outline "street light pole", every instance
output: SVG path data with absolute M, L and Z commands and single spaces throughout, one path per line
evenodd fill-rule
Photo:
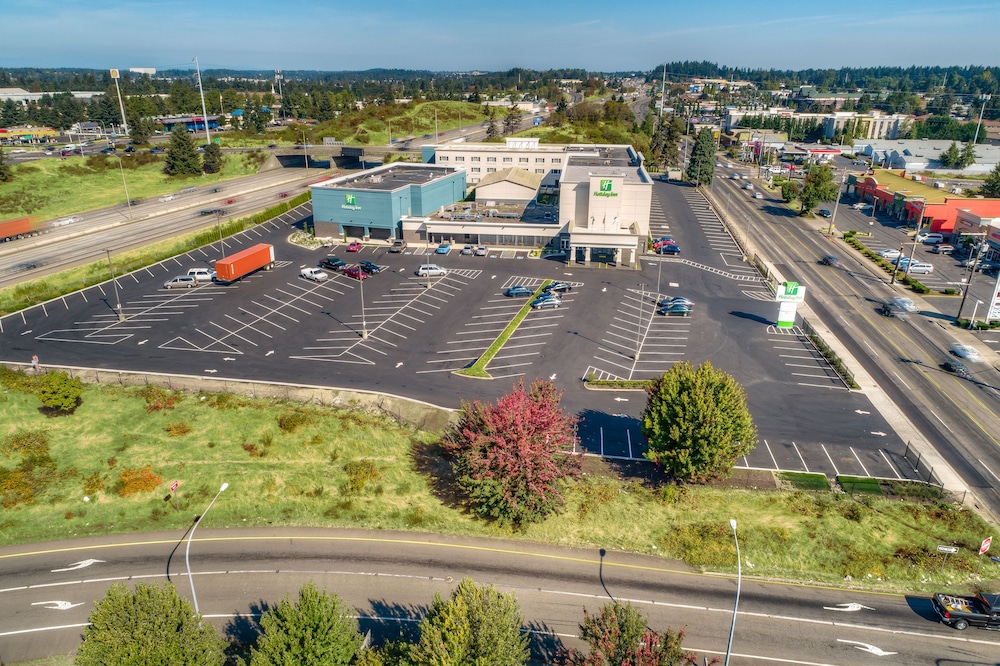
M 986 244 L 985 239 L 985 234 L 982 234 L 983 237 L 980 242 L 975 258 L 970 255 L 970 262 L 968 276 L 965 282 L 965 287 L 963 290 L 963 294 L 958 312 L 956 316 L 956 321 L 960 319 L 963 308 L 967 297 L 971 290 L 972 281 L 975 275 L 977 267 Z
M 208 512 L 221 493 L 228 488 L 228 483 L 223 483 L 218 492 L 201 516 L 196 516 L 187 541 L 185 556 L 185 560 L 191 589 L 194 608 L 196 614 L 199 613 L 199 609 L 189 561 L 189 555 L 191 543 L 196 529 L 201 520 Z
M 112 278 L 113 287 L 115 292 L 116 308 L 119 322 L 123 322 L 126 320 L 122 310 L 118 287 L 112 262 L 110 253 L 110 249 L 106 249 L 107 257 Z
M 983 301 L 977 299 L 974 308 L 973 313 L 968 326 L 969 330 L 973 329 L 978 308 L 979 305 L 983 304 Z
M 725 661 L 725 666 L 729 666 L 736 621 L 741 588 L 741 558 L 737 533 L 737 524 L 735 519 L 730 519 L 730 525 L 733 531 L 735 546 L 736 546 L 738 577 L 736 594 L 730 633 L 728 643 Z
M 363 285 L 366 275 L 359 267 L 359 277 L 361 301 L 362 319 L 362 340 L 367 339 L 368 335 L 366 324 L 365 309 Z
M 122 157 L 118 155 L 112 155 L 119 160 L 120 171 L 121 173 L 126 200 L 128 211 L 128 215 L 129 219 L 132 219 L 132 205 L 128 190 L 123 167 Z
M 208 124 L 207 112 L 206 107 L 202 85 L 202 79 L 200 73 L 200 68 L 197 56 L 194 56 L 193 60 L 196 66 L 198 84 L 203 112 L 203 119 L 205 127 L 206 140 L 206 144 L 210 144 L 211 142 Z
M 991 95 L 981 95 L 983 102 L 973 142 L 973 145 L 975 145 L 977 141 L 985 109 L 987 102 L 991 99 Z
M 839 205 L 839 201 L 841 197 L 841 187 L 846 180 L 846 167 L 842 172 L 841 177 L 841 181 L 838 185 L 838 188 L 834 204 L 834 209 L 828 230 L 826 235 L 833 235 L 835 227 L 835 221 Z
M 300 130 L 300 134 L 302 135 L 303 139 L 303 148 L 305 160 L 305 169 L 308 170 L 308 151 L 306 139 L 304 130 Z

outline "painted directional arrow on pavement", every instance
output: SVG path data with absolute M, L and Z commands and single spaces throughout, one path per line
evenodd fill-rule
M 52 570 L 53 573 L 71 571 L 85 568 L 97 563 L 103 563 L 103 560 L 93 559 L 87 559 L 70 565 L 66 568 Z
M 854 612 L 861 610 L 869 610 L 873 611 L 876 609 L 857 603 L 841 603 L 834 607 L 823 606 L 825 610 L 852 612 Z
M 35 602 L 30 605 L 43 605 L 46 609 L 57 610 L 66 610 L 83 605 L 83 602 L 74 604 L 67 601 L 57 600 L 53 601 Z
M 838 642 L 853 644 L 855 648 L 878 656 L 889 656 L 897 654 L 896 652 L 886 652 L 876 646 L 856 641 L 838 639 Z

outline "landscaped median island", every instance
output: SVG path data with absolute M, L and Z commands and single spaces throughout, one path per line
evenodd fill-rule
M 512 528 L 471 512 L 460 496 L 440 431 L 432 432 L 398 423 L 381 411 L 326 407 L 220 393 L 187 394 L 152 386 L 130 387 L 84 385 L 77 400 L 42 403 L 39 398 L 76 387 L 0 367 L 0 546 L 117 533 L 169 530 L 181 535 L 224 483 L 230 484 L 212 509 L 211 527 L 300 526 L 412 531 L 513 539 L 567 546 L 635 552 L 685 560 L 693 568 L 734 573 L 736 556 L 728 520 L 737 519 L 742 554 L 754 567 L 743 575 L 913 591 L 965 584 L 977 568 L 979 543 L 993 531 L 976 513 L 949 502 L 936 488 L 924 484 L 841 478 L 836 485 L 821 475 L 774 474 L 759 470 L 741 470 L 728 480 L 703 484 L 673 484 L 648 467 L 635 477 L 596 457 L 582 458 L 582 474 L 556 482 L 565 503 L 543 520 Z M 959 548 L 942 572 L 941 543 Z
M 520 324 L 531 310 L 531 303 L 543 293 L 544 289 L 553 280 L 545 280 L 525 303 L 512 320 L 498 336 L 495 340 L 474 363 L 467 367 L 453 372 L 458 375 L 484 379 L 494 379 L 486 372 L 485 368 L 501 349 Z

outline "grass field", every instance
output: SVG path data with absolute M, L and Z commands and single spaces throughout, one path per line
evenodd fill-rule
M 0 396 L 0 482 L 0 545 L 79 536 L 176 529 L 180 534 L 225 481 L 231 485 L 212 510 L 212 527 L 323 526 L 412 530 L 476 536 L 499 536 L 569 546 L 599 547 L 681 558 L 693 566 L 732 572 L 736 560 L 728 520 L 737 518 L 743 554 L 752 566 L 748 574 L 834 583 L 850 578 L 887 589 L 922 589 L 966 581 L 976 564 L 975 551 L 990 529 L 976 514 L 939 502 L 913 503 L 876 496 L 797 491 L 760 491 L 698 486 L 650 486 L 616 473 L 599 460 L 587 458 L 584 477 L 566 488 L 567 505 L 563 513 L 515 534 L 473 517 L 453 497 L 449 467 L 437 445 L 438 435 L 398 425 L 382 415 L 212 394 L 180 396 L 173 408 L 147 412 L 147 399 L 164 405 L 172 394 L 161 390 L 90 386 L 75 414 L 51 418 L 43 415 L 33 394 L 7 388 Z M 155 476 L 146 490 L 122 497 L 115 489 L 143 486 L 137 482 L 123 486 L 123 473 L 149 465 Z M 937 544 L 960 546 L 942 575 Z M 164 499 L 173 480 L 180 481 L 176 508 Z M 38 453 L 39 441 L 47 441 L 47 457 Z M 31 378 L 16 380 L 30 391 Z
M 91 157 L 69 157 L 65 159 L 41 159 L 13 166 L 14 181 L 0 184 L 0 221 L 29 215 L 41 219 L 52 219 L 106 207 L 126 205 L 125 190 L 118 158 L 100 155 Z M 223 156 L 223 170 L 216 174 L 188 177 L 168 177 L 161 172 L 164 166 L 163 157 L 140 153 L 134 157 L 120 153 L 130 200 L 154 197 L 192 185 L 203 186 L 238 177 L 257 173 L 261 160 L 252 153 Z

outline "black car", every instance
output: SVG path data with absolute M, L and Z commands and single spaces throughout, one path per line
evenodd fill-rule
M 554 282 L 544 287 L 543 291 L 547 293 L 558 292 L 567 292 L 572 290 L 572 286 L 565 282 Z
M 149 151 L 150 154 L 162 154 L 166 152 L 165 149 L 162 148 L 158 146 L 153 146 Z
M 534 295 L 534 291 L 522 285 L 516 285 L 508 288 L 503 292 L 506 297 L 526 297 Z
M 827 218 L 831 218 L 832 214 L 829 210 L 825 209 L 819 209 L 818 214 L 822 217 Z
M 961 362 L 956 360 L 947 360 L 941 365 L 946 371 L 951 372 L 962 378 L 968 378 L 971 376 L 967 366 Z
M 328 256 L 321 261 L 318 265 L 322 268 L 334 271 L 342 271 L 347 265 L 346 261 L 334 256 Z
M 822 264 L 835 267 L 840 267 L 841 265 L 840 259 L 836 256 L 831 254 L 826 254 L 821 261 Z
M 113 147 L 105 147 L 99 151 L 99 153 L 104 154 L 111 154 L 116 152 L 116 149 Z
M 370 261 L 364 260 L 359 262 L 358 261 L 358 266 L 366 273 L 370 275 L 380 273 L 384 268 Z
M 666 254 L 673 255 L 680 254 L 681 250 L 676 244 L 666 243 L 662 243 L 656 250 L 657 253 L 662 254 Z
M 134 153 L 137 151 L 136 150 L 135 146 L 129 145 L 124 150 L 125 153 Z

